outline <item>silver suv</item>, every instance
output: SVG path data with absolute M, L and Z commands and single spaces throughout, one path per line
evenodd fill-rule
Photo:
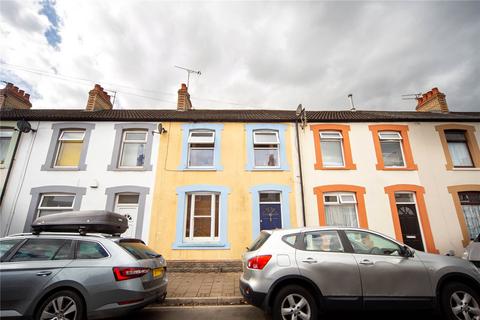
M 164 258 L 146 246 L 141 240 L 91 234 L 83 235 L 71 233 L 41 233 L 40 235 L 30 234 L 15 235 L 0 239 L 0 284 L 1 290 L 0 303 L 0 318 L 15 317 L 25 317 L 37 319 L 82 320 L 86 317 L 93 318 L 113 316 L 140 308 L 156 300 L 165 298 L 167 286 L 166 265 Z
M 240 279 L 240 288 L 243 295 L 248 302 L 272 314 L 273 319 L 316 319 L 320 311 L 334 309 L 407 308 L 434 308 L 440 306 L 447 318 L 459 320 L 480 319 L 480 271 L 472 263 L 458 258 L 417 252 L 393 239 L 373 231 L 353 228 L 326 227 L 268 231 L 263 231 L 243 256 L 243 273 Z

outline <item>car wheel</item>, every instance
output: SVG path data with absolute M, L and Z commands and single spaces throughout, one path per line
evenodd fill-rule
M 62 320 L 84 320 L 84 307 L 83 302 L 79 295 L 72 291 L 67 290 L 63 290 L 55 293 L 47 297 L 42 303 L 38 309 L 35 316 L 35 320 L 45 320 L 49 319 Z
M 444 313 L 449 320 L 459 320 L 480 319 L 480 295 L 470 287 L 462 283 L 451 283 L 446 286 L 442 292 L 441 300 Z
M 274 301 L 272 315 L 274 320 L 292 320 L 296 319 L 307 320 L 313 320 L 317 318 L 318 309 L 315 300 L 310 292 L 301 286 L 294 285 L 290 285 L 281 289 L 277 294 Z

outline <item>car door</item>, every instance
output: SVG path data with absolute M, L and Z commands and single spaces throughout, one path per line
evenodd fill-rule
M 357 261 L 360 272 L 364 302 L 367 307 L 371 305 L 378 305 L 378 302 L 399 301 L 404 301 L 412 299 L 422 300 L 431 298 L 432 292 L 432 287 L 428 273 L 422 261 L 417 257 L 407 257 L 402 255 L 403 251 L 402 246 L 393 241 L 379 235 L 365 231 L 355 230 L 345 230 L 346 236 L 353 249 L 353 255 Z
M 63 239 L 53 239 L 31 238 L 24 243 L 14 252 L 10 256 L 8 260 L 1 263 L 0 273 L 1 293 L 1 310 L 14 310 L 23 315 L 31 302 L 41 294 L 43 289 L 58 272 L 72 261 L 72 241 Z
M 349 302 L 358 306 L 362 294 L 359 270 L 355 259 L 352 254 L 347 252 L 342 244 L 339 234 L 336 230 L 317 230 L 303 233 L 303 244 L 296 251 L 296 258 L 298 267 L 301 274 L 315 283 L 322 293 L 325 298 L 327 303 L 333 304 L 337 303 L 343 305 Z

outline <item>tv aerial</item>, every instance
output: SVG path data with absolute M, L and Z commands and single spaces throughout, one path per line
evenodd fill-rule
M 418 99 L 422 97 L 422 93 L 416 93 L 412 94 L 403 94 L 402 96 L 402 100 L 413 100 Z
M 194 74 L 201 75 L 201 71 L 198 71 L 183 67 L 175 65 L 174 67 L 181 69 L 186 71 L 188 75 L 187 78 L 187 89 L 189 86 L 189 82 L 190 74 Z

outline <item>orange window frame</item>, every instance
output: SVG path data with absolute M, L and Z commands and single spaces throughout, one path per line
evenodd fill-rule
M 421 186 L 405 184 L 400 184 L 396 185 L 392 185 L 384 188 L 385 192 L 388 196 L 390 203 L 393 225 L 394 225 L 395 237 L 398 241 L 403 241 L 402 233 L 395 197 L 395 192 L 411 192 L 415 194 L 417 207 L 419 212 L 418 213 L 420 220 L 420 226 L 422 230 L 426 249 L 430 253 L 439 253 L 439 251 L 435 245 L 424 198 L 425 189 Z
M 317 125 L 311 125 L 310 128 L 312 130 L 313 134 L 315 150 L 316 162 L 313 167 L 317 170 L 356 170 L 356 164 L 353 163 L 353 161 L 349 136 L 350 127 L 349 125 L 329 124 L 319 124 Z M 322 131 L 336 131 L 342 133 L 342 142 L 344 161 L 344 167 L 325 167 L 323 164 L 321 148 L 320 133 Z
M 317 197 L 317 202 L 319 221 L 319 226 L 326 226 L 326 220 L 324 198 L 324 193 L 333 192 L 348 192 L 355 193 L 357 201 L 357 209 L 359 228 L 368 228 L 368 221 L 366 212 L 365 201 L 364 196 L 366 191 L 364 187 L 357 186 L 351 185 L 326 185 L 324 186 L 318 186 L 314 188 L 314 193 Z
M 459 222 L 462 234 L 462 243 L 464 247 L 468 245 L 470 241 L 468 230 L 460 200 L 458 193 L 462 192 L 480 192 L 480 184 L 473 184 L 469 185 L 462 185 L 448 186 L 447 189 L 452 196 L 456 212 Z
M 458 169 L 454 167 L 453 163 L 448 146 L 448 143 L 445 134 L 445 130 L 457 130 L 464 131 L 467 143 L 474 167 L 475 168 L 480 168 L 480 152 L 478 144 L 475 135 L 475 127 L 470 125 L 450 124 L 444 124 L 435 126 L 436 131 L 438 132 L 446 160 L 446 169 L 451 170 Z M 470 169 L 461 167 L 460 169 L 465 170 Z
M 372 134 L 377 161 L 376 168 L 378 170 L 394 171 L 403 170 L 418 170 L 418 166 L 414 162 L 408 135 L 408 125 L 385 125 L 369 125 L 369 129 L 372 133 Z M 402 145 L 405 167 L 385 167 L 381 149 L 380 140 L 378 136 L 378 133 L 384 131 L 390 131 L 399 132 L 402 138 Z

